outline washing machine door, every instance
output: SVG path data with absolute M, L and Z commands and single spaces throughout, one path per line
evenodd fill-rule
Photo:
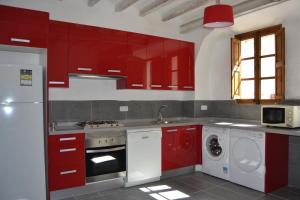
M 232 158 L 234 164 L 241 170 L 245 172 L 250 173 L 256 171 L 261 165 L 263 160 L 262 155 L 263 157 L 261 150 L 259 146 L 255 140 L 250 138 L 239 138 L 233 143 L 231 151 L 231 160 Z
M 215 134 L 210 134 L 212 135 L 208 135 L 205 142 L 205 147 L 206 153 L 210 159 L 215 160 L 221 160 L 225 153 L 225 147 L 223 143 L 223 140 L 219 135 Z

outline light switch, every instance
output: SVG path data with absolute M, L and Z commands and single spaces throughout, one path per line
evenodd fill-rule
M 201 105 L 201 110 L 208 110 L 208 106 L 206 105 Z
M 120 106 L 120 112 L 128 112 L 128 106 Z

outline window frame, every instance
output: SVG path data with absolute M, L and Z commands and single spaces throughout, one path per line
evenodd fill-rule
M 285 98 L 285 54 L 285 46 L 284 29 L 281 24 L 278 25 L 253 31 L 236 35 L 231 40 L 239 40 L 239 66 L 242 60 L 254 59 L 254 99 L 234 99 L 234 88 L 233 83 L 234 79 L 233 75 L 235 71 L 234 70 L 234 63 L 233 63 L 236 58 L 234 56 L 233 41 L 231 44 L 231 69 L 232 75 L 231 79 L 232 97 L 237 103 L 244 104 L 271 104 L 278 103 L 282 102 Z M 276 97 L 273 99 L 261 99 L 261 80 L 265 80 L 268 79 L 275 79 L 275 93 L 277 93 L 277 86 L 281 88 L 281 94 L 280 98 Z M 272 57 L 275 56 L 275 77 L 261 77 L 261 58 Z M 275 54 L 265 55 L 261 56 L 261 38 L 264 36 L 270 35 L 275 34 Z M 241 42 L 244 40 L 251 39 L 254 38 L 254 57 L 241 58 Z M 277 34 L 280 30 L 282 35 L 281 40 L 281 52 L 280 52 L 282 67 L 281 71 L 281 75 L 282 76 L 278 77 L 276 72 L 277 68 L 278 47 Z M 239 86 L 241 82 L 243 80 L 239 77 Z M 253 80 L 253 77 L 248 80 Z M 239 95 L 240 93 L 240 87 L 239 89 Z M 278 84 L 280 81 L 280 86 Z

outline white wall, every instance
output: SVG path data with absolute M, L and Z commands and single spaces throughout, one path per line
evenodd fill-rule
M 230 72 L 231 65 L 230 46 L 230 39 L 233 35 L 274 25 L 281 24 L 285 27 L 286 35 L 286 98 L 291 99 L 300 98 L 300 92 L 299 88 L 300 82 L 299 76 L 300 72 L 300 58 L 299 54 L 300 50 L 300 11 L 300 0 L 291 0 L 284 3 L 271 7 L 246 15 L 236 18 L 234 26 L 230 28 L 212 31 L 206 36 L 202 45 L 196 58 L 196 71 L 199 76 L 196 86 L 195 99 L 202 100 L 229 100 L 230 98 L 231 77 Z

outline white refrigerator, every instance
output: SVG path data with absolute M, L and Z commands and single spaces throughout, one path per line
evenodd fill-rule
M 45 200 L 47 195 L 46 188 L 45 163 L 45 146 L 44 140 L 45 136 L 44 125 L 44 105 L 43 82 L 43 67 L 30 65 L 0 65 L 0 200 Z

